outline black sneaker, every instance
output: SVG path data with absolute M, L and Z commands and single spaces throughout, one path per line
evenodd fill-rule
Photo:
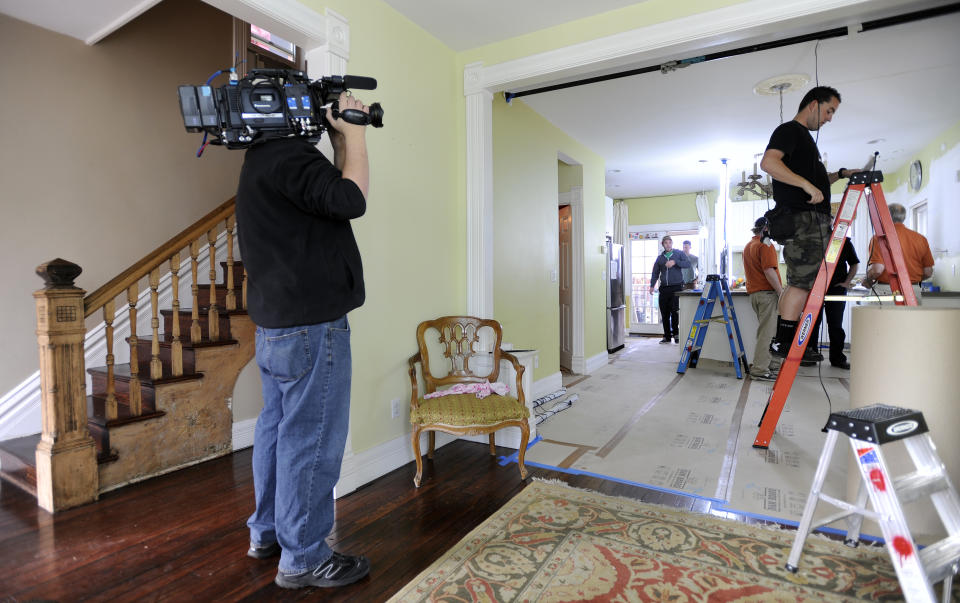
M 665 337 L 661 339 L 659 343 L 663 344 L 667 343 L 671 343 L 671 338 L 669 337 Z
M 363 556 L 352 556 L 344 555 L 334 552 L 328 560 L 314 569 L 295 574 L 290 574 L 279 571 L 275 579 L 275 584 L 285 589 L 296 589 L 308 587 L 335 587 L 349 585 L 369 575 L 370 567 L 369 561 Z
M 786 358 L 789 350 L 789 346 L 782 346 L 776 339 L 772 339 L 769 348 L 770 353 L 774 356 L 781 358 Z
M 269 545 L 263 545 L 259 546 L 251 542 L 250 547 L 247 552 L 247 556 L 256 559 L 266 559 L 281 554 L 281 546 L 276 542 Z

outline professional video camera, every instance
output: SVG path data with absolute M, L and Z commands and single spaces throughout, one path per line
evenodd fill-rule
M 198 155 L 206 145 L 206 135 L 213 137 L 209 144 L 223 145 L 231 149 L 246 148 L 257 141 L 270 138 L 299 137 L 315 143 L 330 125 L 327 121 L 324 107 L 332 103 L 332 116 L 354 124 L 382 127 L 383 110 L 378 102 L 370 105 L 369 114 L 351 108 L 340 113 L 337 100 L 341 93 L 350 89 L 374 90 L 378 84 L 374 78 L 358 76 L 328 76 L 311 82 L 302 71 L 282 69 L 252 69 L 248 75 L 218 88 L 209 86 L 179 86 L 179 99 L 185 127 L 188 132 L 205 132 L 205 142 Z

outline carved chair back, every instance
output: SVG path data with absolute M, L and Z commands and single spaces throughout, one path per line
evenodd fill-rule
M 501 354 L 502 331 L 499 321 L 466 316 L 446 316 L 420 323 L 417 330 L 417 339 L 423 367 L 422 372 L 426 393 L 435 392 L 439 386 L 487 381 L 494 382 L 498 379 Z M 448 372 L 441 376 L 436 376 L 433 370 L 440 367 L 431 365 L 431 352 L 436 357 L 438 353 L 448 361 Z M 431 345 L 431 329 L 439 333 L 439 351 L 436 345 Z

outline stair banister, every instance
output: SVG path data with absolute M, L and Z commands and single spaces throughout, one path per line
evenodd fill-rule
M 90 316 L 105 304 L 107 300 L 112 300 L 147 275 L 153 268 L 170 259 L 172 255 L 207 233 L 214 226 L 234 213 L 235 198 L 231 198 L 171 239 L 140 260 L 110 281 L 84 298 L 85 316 Z
M 160 377 L 157 291 L 161 266 L 169 261 L 172 275 L 174 307 L 172 362 L 173 375 L 179 376 L 183 366 L 179 324 L 179 260 L 181 250 L 189 246 L 193 256 L 193 318 L 197 337 L 193 341 L 199 341 L 199 326 L 196 320 L 198 303 L 196 278 L 198 241 L 205 237 L 210 245 L 210 285 L 211 324 L 216 325 L 215 254 L 216 233 L 224 223 L 230 245 L 233 239 L 235 199 L 231 198 L 89 295 L 73 285 L 81 270 L 80 266 L 59 258 L 38 267 L 36 272 L 45 280 L 45 288 L 35 293 L 40 357 L 42 433 L 36 452 L 38 505 L 52 512 L 95 501 L 98 497 L 99 485 L 96 445 L 87 428 L 88 419 L 84 360 L 85 318 L 102 311 L 107 337 L 107 384 L 105 411 L 107 420 L 118 418 L 114 382 L 113 328 L 116 298 L 124 294 L 129 307 L 130 329 L 130 378 L 129 407 L 132 416 L 142 413 L 138 373 L 136 311 L 140 279 L 148 276 L 151 295 L 151 380 Z M 233 256 L 232 249 L 228 251 L 229 280 L 232 286 Z M 211 326 L 210 340 L 218 338 L 216 326 Z M 244 272 L 242 296 L 245 307 L 246 276 Z

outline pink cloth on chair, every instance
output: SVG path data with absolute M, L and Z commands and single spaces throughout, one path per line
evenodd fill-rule
M 425 399 L 436 398 L 443 396 L 470 393 L 474 393 L 477 398 L 483 398 L 492 394 L 505 395 L 509 392 L 509 387 L 503 383 L 495 382 L 491 383 L 486 381 L 484 382 L 465 384 L 456 384 L 449 388 L 431 393 L 424 396 Z

